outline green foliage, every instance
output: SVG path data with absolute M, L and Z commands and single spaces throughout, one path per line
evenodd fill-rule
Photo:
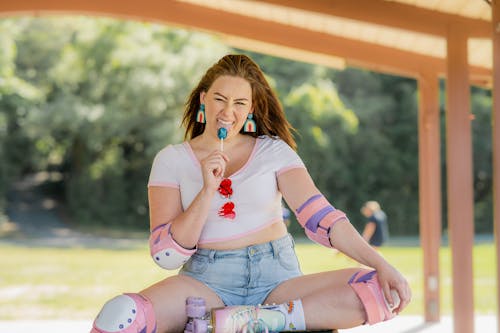
M 345 207 L 347 196 L 345 191 L 350 187 L 349 183 L 353 176 L 350 169 L 345 166 L 344 159 L 349 153 L 348 148 L 348 141 L 354 137 L 358 127 L 358 120 L 353 111 L 345 107 L 338 95 L 331 81 L 319 81 L 314 84 L 305 83 L 290 92 L 284 101 L 287 116 L 293 126 L 299 130 L 299 135 L 297 136 L 298 152 L 304 161 L 312 177 L 325 196 L 338 207 Z M 298 224 L 294 222 L 292 230 L 297 229 Z
M 295 128 L 299 152 L 320 189 L 334 205 L 347 212 L 354 225 L 360 230 L 365 222 L 359 210 L 365 200 L 378 200 L 388 214 L 391 234 L 418 234 L 418 150 L 416 82 L 411 79 L 389 76 L 351 68 L 340 71 L 241 50 L 230 50 L 210 36 L 147 23 L 81 17 L 35 18 L 0 19 L 0 159 L 0 218 L 5 205 L 5 193 L 10 183 L 30 172 L 44 170 L 59 171 L 63 176 L 59 187 L 71 215 L 81 224 L 112 225 L 144 228 L 148 222 L 146 186 L 153 156 L 165 145 L 183 139 L 179 123 L 186 97 L 207 67 L 227 52 L 248 53 L 261 67 L 282 101 L 289 120 Z M 472 95 L 474 154 L 474 180 L 476 232 L 492 231 L 491 92 L 473 88 Z M 292 222 L 291 232 L 303 234 L 297 224 Z M 443 199 L 443 225 L 446 225 L 446 203 Z
M 17 27 L 9 37 L 11 47 L 3 51 L 0 61 L 10 63 L 12 77 L 24 86 L 15 88 L 16 95 L 11 97 L 2 90 L 2 110 L 10 102 L 5 122 L 13 128 L 3 139 L 3 152 L 11 167 L 15 166 L 19 172 L 14 175 L 8 174 L 10 180 L 28 171 L 52 168 L 64 173 L 65 199 L 72 215 L 81 223 L 110 224 L 145 227 L 148 223 L 146 186 L 152 159 L 155 153 L 168 143 L 180 140 L 183 131 L 177 129 L 186 96 L 205 68 L 226 52 L 226 48 L 208 36 L 155 25 L 105 19 L 91 19 L 82 17 L 5 20 L 0 22 L 2 28 Z M 29 91 L 23 79 L 30 83 L 35 94 L 20 95 L 19 91 Z M 32 95 L 38 97 L 38 101 L 27 98 Z M 27 100 L 26 106 L 21 109 L 23 100 Z
M 36 103 L 41 98 L 41 93 L 39 89 L 30 83 L 17 73 L 18 64 L 17 63 L 18 49 L 16 45 L 15 38 L 17 31 L 16 26 L 10 21 L 6 21 L 0 28 L 0 145 L 0 159 L 2 162 L 0 165 L 0 223 L 4 219 L 3 214 L 5 207 L 5 194 L 8 188 L 10 179 L 15 178 L 32 167 L 32 162 L 30 158 L 32 149 L 32 143 L 28 135 L 23 129 L 30 106 Z
M 299 62 L 248 51 L 238 49 L 237 52 L 249 55 L 260 67 L 267 76 L 267 78 L 272 86 L 277 91 L 279 96 L 283 97 L 287 95 L 290 91 L 303 84 L 314 82 L 321 76 L 323 67 L 315 66 L 307 63 Z
M 348 198 L 345 208 L 349 211 L 353 223 L 361 230 L 365 220 L 358 210 L 366 200 L 377 200 L 388 215 L 391 234 L 418 234 L 418 150 L 416 82 L 409 79 L 384 75 L 356 69 L 348 69 L 332 73 L 333 79 L 336 84 L 340 95 L 355 112 L 359 120 L 358 134 L 346 142 L 348 154 L 343 157 L 344 167 L 350 169 L 352 175 L 344 191 Z
M 475 219 L 475 231 L 479 233 L 489 233 L 493 231 L 493 197 L 492 146 L 492 114 L 491 116 L 492 105 L 491 92 L 473 87 L 471 97 L 471 108 L 475 118 L 472 122 L 473 152 L 474 180 L 474 197 L 475 205 L 474 209 Z

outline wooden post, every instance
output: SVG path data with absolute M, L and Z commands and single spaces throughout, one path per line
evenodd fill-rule
M 473 192 L 472 169 L 472 152 L 469 77 L 467 55 L 467 35 L 460 25 L 454 25 L 449 27 L 447 42 L 447 90 L 446 133 L 448 224 L 452 255 L 453 299 L 453 320 L 455 333 L 474 333 L 473 275 L 472 262 L 473 238 L 474 234 L 473 223 Z
M 497 318 L 500 318 L 500 289 L 498 282 L 500 275 L 500 1 L 494 0 L 492 3 L 492 15 L 493 33 L 492 37 L 493 47 L 493 77 L 492 100 L 493 104 L 492 117 L 492 144 L 493 166 L 493 216 L 496 251 L 497 279 Z M 497 332 L 500 332 L 500 321 L 497 321 Z
M 441 222 L 442 218 L 441 199 L 441 171 L 440 142 L 439 85 L 438 75 L 434 73 L 424 73 L 419 76 L 418 84 L 419 90 L 419 120 L 418 124 L 419 146 L 419 208 L 420 242 L 423 251 L 424 277 L 424 309 L 426 322 L 438 322 L 440 318 L 439 252 L 441 241 Z

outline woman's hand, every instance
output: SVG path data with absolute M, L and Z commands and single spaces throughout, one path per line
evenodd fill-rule
M 398 294 L 400 301 L 399 305 L 394 309 L 393 313 L 399 313 L 408 305 L 411 300 L 411 290 L 407 281 L 393 266 L 387 264 L 382 267 L 378 267 L 377 271 L 379 282 L 383 290 L 385 297 L 389 304 L 395 304 L 397 300 L 393 298 L 390 291 L 395 290 Z
M 215 150 L 202 160 L 200 161 L 204 183 L 204 187 L 211 191 L 213 190 L 214 192 L 219 188 L 220 183 L 224 176 L 227 163 L 229 160 L 226 154 L 218 150 Z

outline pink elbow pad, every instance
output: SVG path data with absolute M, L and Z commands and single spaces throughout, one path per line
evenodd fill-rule
M 296 210 L 296 215 L 297 219 L 304 229 L 308 238 L 315 242 L 330 248 L 334 247 L 330 241 L 330 230 L 335 224 L 337 222 L 342 219 L 347 219 L 346 214 L 343 212 L 334 208 L 323 195 L 318 194 L 311 197 Z
M 153 259 L 159 266 L 165 269 L 171 270 L 179 268 L 182 265 L 195 253 L 197 249 L 186 249 L 177 243 L 173 238 L 170 232 L 171 223 L 167 223 L 159 226 L 152 230 L 149 240 L 150 252 Z

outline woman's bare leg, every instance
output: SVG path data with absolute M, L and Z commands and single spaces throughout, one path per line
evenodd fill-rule
M 301 299 L 304 311 L 307 329 L 342 328 L 348 328 L 361 325 L 366 321 L 366 314 L 363 305 L 354 291 L 349 285 L 348 282 L 352 275 L 360 269 L 345 269 L 336 271 L 326 272 L 302 276 L 286 281 L 279 285 L 266 299 L 266 303 L 282 303 L 296 299 Z
M 177 275 L 166 279 L 159 282 L 140 292 L 152 302 L 155 312 L 157 327 L 157 333 L 183 332 L 187 319 L 185 307 L 186 305 L 186 299 L 190 296 L 203 297 L 206 301 L 207 309 L 224 306 L 222 300 L 212 290 L 202 283 L 190 277 L 181 275 Z

